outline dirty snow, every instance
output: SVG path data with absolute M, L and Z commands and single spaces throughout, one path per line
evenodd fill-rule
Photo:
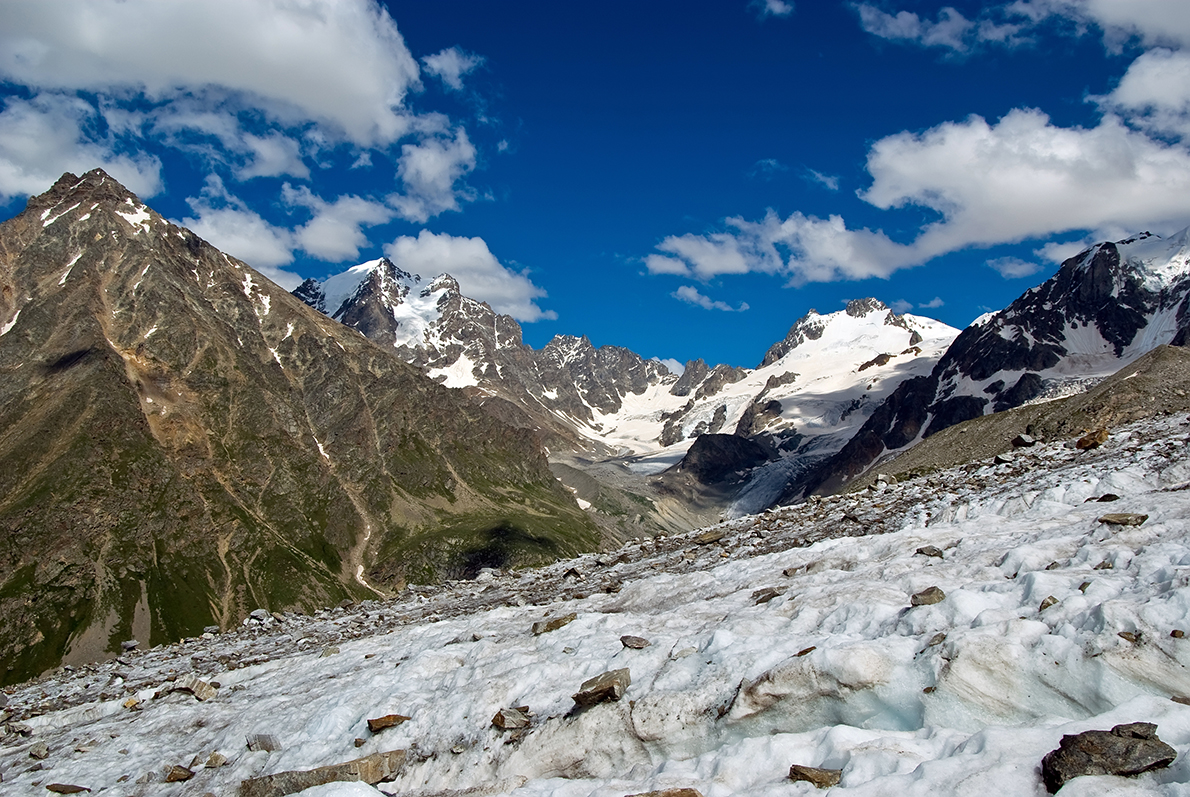
M 1183 414 L 1118 429 L 1102 448 L 1082 453 L 1063 441 L 1020 450 L 1010 464 L 975 463 L 915 480 L 741 518 L 711 529 L 724 537 L 699 544 L 695 531 L 519 573 L 484 571 L 476 581 L 405 590 L 396 598 L 303 616 L 285 613 L 226 633 L 124 655 L 121 660 L 73 669 L 9 690 L 9 721 L 30 725 L 32 736 L 3 736 L 0 759 L 5 795 L 42 795 L 51 781 L 124 794 L 232 794 L 244 777 L 342 762 L 381 750 L 407 749 L 410 759 L 396 780 L 374 788 L 358 784 L 325 786 L 307 795 L 504 794 L 519 797 L 615 797 L 664 788 L 691 787 L 708 797 L 815 794 L 813 787 L 786 779 L 791 763 L 842 769 L 837 795 L 954 794 L 1044 795 L 1038 762 L 1064 735 L 1134 721 L 1156 722 L 1160 737 L 1183 753 L 1171 768 L 1127 780 L 1105 776 L 1074 781 L 1062 794 L 1184 795 L 1190 792 L 1190 707 L 1170 700 L 1190 696 L 1190 640 L 1170 635 L 1190 624 L 1190 421 Z M 622 700 L 572 714 L 572 696 L 586 678 L 626 666 L 633 681 Z M 201 703 L 184 693 L 153 696 L 188 671 L 220 684 L 216 697 Z M 533 723 L 525 732 L 501 732 L 490 725 L 499 708 L 528 705 Z M 195 761 L 196 776 L 184 786 L 163 785 L 163 768 Z M 277 735 L 279 752 L 249 752 L 244 740 L 257 732 Z M 413 719 L 373 736 L 365 721 L 391 712 Z M 1097 522 L 1108 511 L 1148 514 L 1139 527 Z M 578 618 L 557 630 L 535 637 L 533 622 L 572 613 Z M 935 605 L 910 607 L 910 596 L 933 585 L 947 596 Z M 624 633 L 650 640 L 642 651 L 620 645 Z M 39 768 L 28 752 L 39 741 L 51 753 Z M 201 766 L 214 750 L 228 758 L 225 767 Z M 942 559 L 914 553 L 927 544 L 943 551 Z M 780 594 L 760 602 L 769 586 Z

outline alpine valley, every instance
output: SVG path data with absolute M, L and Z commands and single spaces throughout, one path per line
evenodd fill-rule
M 620 546 L 633 539 L 669 536 L 853 487 L 936 433 L 1023 406 L 1048 407 L 1143 371 L 1135 385 L 1156 386 L 1130 401 L 1145 412 L 1162 379 L 1161 346 L 1190 341 L 1190 233 L 1100 244 L 1066 261 L 1053 278 L 961 331 L 925 317 L 896 314 L 877 299 L 856 299 L 834 313 L 808 312 L 750 368 L 690 360 L 679 373 L 626 349 L 561 335 L 539 350 L 524 344 L 519 323 L 464 295 L 450 274 L 416 275 L 383 258 L 288 291 L 154 212 L 101 170 L 64 177 L 0 228 L 0 609 L 0 681 L 13 684 L 56 666 L 113 657 L 126 639 L 158 644 L 238 625 L 251 610 L 309 611 L 346 601 L 390 598 L 410 584 L 462 580 Z M 1078 418 L 1101 422 L 1093 406 Z M 1048 429 L 1039 409 L 1029 422 Z

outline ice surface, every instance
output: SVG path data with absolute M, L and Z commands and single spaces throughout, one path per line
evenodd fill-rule
M 1012 464 L 976 463 L 863 494 L 828 498 L 726 522 L 719 541 L 698 545 L 692 532 L 515 574 L 486 571 L 475 581 L 404 592 L 393 600 L 250 624 L 238 632 L 125 655 L 122 661 L 79 668 L 11 689 L 7 711 L 34 729 L 31 737 L 3 736 L 0 757 L 5 795 L 42 795 L 48 782 L 74 783 L 119 794 L 164 794 L 162 768 L 201 759 L 186 793 L 232 794 L 244 777 L 338 763 L 388 749 L 411 751 L 397 780 L 372 787 L 334 783 L 303 795 L 506 794 L 515 797 L 615 797 L 664 788 L 693 787 L 707 796 L 814 794 L 785 778 L 791 763 L 843 769 L 838 795 L 1043 795 L 1038 762 L 1064 735 L 1139 720 L 1157 723 L 1159 736 L 1183 753 L 1190 744 L 1190 708 L 1169 698 L 1190 696 L 1190 640 L 1170 635 L 1190 624 L 1190 421 L 1183 414 L 1118 429 L 1100 449 L 1082 453 L 1059 441 L 1020 451 Z M 1182 756 L 1171 768 L 1132 779 L 1089 778 L 1066 787 L 1074 794 L 1184 795 L 1190 792 L 1190 765 Z M 622 700 L 572 714 L 572 696 L 584 680 L 626 666 L 633 680 Z M 216 697 L 200 703 L 187 693 L 154 694 L 187 671 L 221 684 Z M 533 723 L 524 734 L 497 731 L 490 720 L 500 708 L 528 705 Z M 1133 528 L 1097 522 L 1105 512 L 1144 512 L 1149 520 Z M 278 736 L 279 752 L 249 752 L 244 739 L 255 732 Z M 412 720 L 373 736 L 365 720 L 393 712 Z M 575 621 L 539 637 L 530 632 L 533 622 L 572 613 Z M 910 607 L 910 596 L 935 585 L 947 596 L 935 605 Z M 51 749 L 43 769 L 31 772 L 30 746 L 41 740 Z M 624 633 L 644 637 L 652 645 L 635 651 L 619 643 Z M 214 750 L 229 759 L 220 769 L 200 766 Z M 759 604 L 756 592 L 770 586 L 784 592 Z M 943 551 L 941 559 L 914 553 L 927 544 Z M 1108 493 L 1122 496 L 1110 504 L 1090 500 Z

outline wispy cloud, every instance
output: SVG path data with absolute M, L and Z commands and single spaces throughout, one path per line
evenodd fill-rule
M 890 303 L 889 307 L 895 313 L 899 315 L 907 313 L 915 309 L 927 310 L 940 308 L 946 304 L 940 297 L 936 297 L 926 302 L 916 304 L 912 302 L 902 299 L 896 300 Z
M 825 174 L 816 170 L 807 168 L 805 176 L 810 181 L 824 186 L 832 191 L 838 191 L 840 187 L 840 177 Z
M 759 160 L 749 169 L 748 174 L 751 177 L 766 180 L 770 180 L 783 173 L 788 171 L 789 167 L 783 164 L 778 160 L 772 158 Z
M 752 0 L 749 6 L 757 11 L 758 18 L 763 19 L 770 17 L 784 18 L 789 16 L 794 12 L 795 8 L 794 3 L 783 0 Z
M 465 52 L 455 47 L 451 47 L 443 50 L 438 53 L 423 58 L 422 62 L 427 72 L 439 78 L 451 90 L 459 91 L 463 89 L 462 77 L 471 72 L 479 66 L 483 64 L 485 59 L 481 56 Z
M 1038 264 L 1013 257 L 1002 257 L 987 261 L 987 265 L 1006 279 L 1014 279 L 1030 276 L 1040 271 L 1042 267 Z
M 702 294 L 692 286 L 681 286 L 670 295 L 679 300 L 709 310 L 715 310 L 729 312 L 743 312 L 749 310 L 749 305 L 743 301 L 738 307 L 733 307 L 724 301 L 713 300 Z

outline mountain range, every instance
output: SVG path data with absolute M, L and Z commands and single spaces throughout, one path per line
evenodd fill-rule
M 842 310 L 824 315 L 810 310 L 752 369 L 692 360 L 676 375 L 661 363 L 616 346 L 595 347 L 587 337 L 557 336 L 539 351 L 525 345 L 517 321 L 461 294 L 458 282 L 445 273 L 425 282 L 384 258 L 359 265 L 324 281 L 308 280 L 293 292 L 300 299 L 394 351 L 447 386 L 458 387 L 500 418 L 540 433 L 554 460 L 591 474 L 595 461 L 604 466 L 597 476 L 643 496 L 653 506 L 676 494 L 684 506 L 705 504 L 711 513 L 701 520 L 765 509 L 781 492 L 788 480 L 837 452 L 882 401 L 906 378 L 927 374 L 959 331 L 932 319 L 896 314 L 876 299 L 853 300 Z M 725 478 L 741 469 L 748 471 L 747 479 Z M 674 468 L 668 478 L 644 479 Z M 694 446 L 693 461 L 679 464 Z M 579 482 L 563 471 L 563 481 Z
M 68 174 L 0 228 L 0 611 L 7 618 L 0 635 L 4 683 L 20 680 L 55 665 L 111 655 L 129 637 L 153 644 L 235 623 L 251 609 L 299 610 L 394 593 L 407 584 L 473 577 L 483 569 L 536 564 L 641 537 L 669 534 L 847 488 L 875 467 L 945 429 L 993 413 L 1085 390 L 1163 344 L 1190 341 L 1190 232 L 1164 239 L 1148 234 L 1097 245 L 1066 261 L 1054 277 L 961 331 L 925 317 L 896 314 L 876 299 L 856 299 L 834 313 L 807 312 L 753 369 L 693 360 L 680 369 L 583 337 L 557 336 L 540 350 L 527 346 L 517 321 L 466 295 L 451 275 L 420 276 L 383 257 L 289 292 L 156 213 L 99 169 L 79 177 Z M 1159 386 L 1162 372 L 1145 364 L 1142 384 Z
M 1183 345 L 1190 335 L 1187 230 L 1166 240 L 1149 233 L 1092 247 L 1067 260 L 1050 280 L 1028 291 L 1002 311 L 986 314 L 961 332 L 931 319 L 894 313 L 876 299 L 854 300 L 842 310 L 825 314 L 810 311 L 751 369 L 689 361 L 680 374 L 620 347 L 594 347 L 588 339 L 559 335 L 538 351 L 524 344 L 516 321 L 462 295 L 457 282 L 445 273 L 425 283 L 385 258 L 365 263 L 323 281 L 307 280 L 294 294 L 385 346 L 441 382 L 464 389 L 492 413 L 544 435 L 557 474 L 582 496 L 592 488 L 573 471 L 646 498 L 652 509 L 673 498 L 699 521 L 738 516 L 841 488 L 878 462 L 949 426 L 989 413 L 1082 390 L 1161 344 Z M 621 537 L 642 530 L 620 521 Z

